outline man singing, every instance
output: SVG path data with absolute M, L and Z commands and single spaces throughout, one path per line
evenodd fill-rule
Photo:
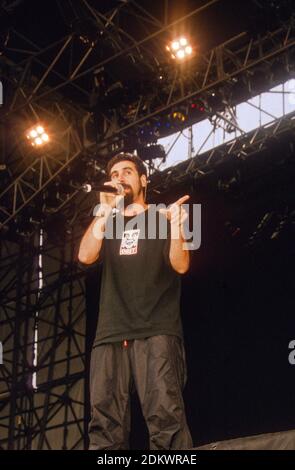
M 193 445 L 186 419 L 182 393 L 186 380 L 186 366 L 180 310 L 180 275 L 189 270 L 189 252 L 185 248 L 182 226 L 188 215 L 181 206 L 190 196 L 183 196 L 165 211 L 159 211 L 146 204 L 147 174 L 145 165 L 139 158 L 130 154 L 122 153 L 110 159 L 107 170 L 109 181 L 104 183 L 121 191 L 121 195 L 100 192 L 100 209 L 82 239 L 78 255 L 79 261 L 87 265 L 101 259 L 103 267 L 98 326 L 92 352 L 90 378 L 91 420 L 89 427 L 90 450 L 129 449 L 130 415 L 130 394 L 132 387 L 136 387 L 150 438 L 150 449 L 189 449 Z M 167 227 L 167 236 L 162 237 L 160 228 L 164 221 Z M 153 228 L 148 226 L 153 219 Z M 155 210 L 155 218 L 150 217 Z

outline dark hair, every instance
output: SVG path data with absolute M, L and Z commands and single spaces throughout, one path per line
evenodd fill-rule
M 147 176 L 147 169 L 142 160 L 138 157 L 129 153 L 126 153 L 122 152 L 118 154 L 111 158 L 107 165 L 107 174 L 109 177 L 111 169 L 116 163 L 117 163 L 121 161 L 128 161 L 133 162 L 136 167 L 139 176 L 143 175 Z

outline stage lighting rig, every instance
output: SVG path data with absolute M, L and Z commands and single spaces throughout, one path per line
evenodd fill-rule
M 137 132 L 137 135 L 139 142 L 144 144 L 149 143 L 156 143 L 158 139 L 160 136 L 160 132 L 158 127 L 152 122 L 147 122 L 144 126 L 140 127 Z
M 33 147 L 41 147 L 49 142 L 49 136 L 42 125 L 38 124 L 31 128 L 27 131 L 26 136 L 29 141 Z
M 145 161 L 151 161 L 159 158 L 163 160 L 164 163 L 166 159 L 166 154 L 165 150 L 163 146 L 158 144 L 152 144 L 150 145 L 137 147 L 137 153 L 138 157 Z
M 189 58 L 193 55 L 193 48 L 186 37 L 182 37 L 178 38 L 171 41 L 169 45 L 166 46 L 166 50 L 169 52 L 172 59 L 181 62 Z
M 180 111 L 173 111 L 171 115 L 171 119 L 172 119 L 176 122 L 180 123 L 184 123 L 187 119 L 187 115 L 184 113 Z

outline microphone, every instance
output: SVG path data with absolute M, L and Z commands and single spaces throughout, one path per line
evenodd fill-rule
M 98 192 L 112 193 L 118 195 L 124 195 L 125 191 L 124 192 L 124 188 L 121 184 L 117 184 L 117 188 L 108 185 L 100 184 L 90 184 L 86 183 L 81 186 L 81 189 L 85 192 L 97 191 Z

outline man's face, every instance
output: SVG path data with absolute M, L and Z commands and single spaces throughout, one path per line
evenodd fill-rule
M 134 163 L 130 161 L 126 160 L 127 161 L 121 161 L 113 165 L 110 172 L 110 180 L 116 183 L 120 183 L 124 188 L 126 194 L 125 199 L 125 204 L 130 204 L 138 200 L 138 198 L 141 194 L 146 183 L 146 179 L 145 175 L 139 176 L 137 169 Z

